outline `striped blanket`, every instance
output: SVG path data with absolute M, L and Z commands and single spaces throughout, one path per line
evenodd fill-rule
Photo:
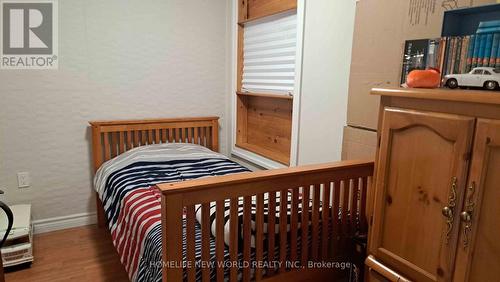
M 152 186 L 159 183 L 181 181 L 198 178 L 244 172 L 248 170 L 224 156 L 198 145 L 188 144 L 162 144 L 140 147 L 129 151 L 103 164 L 96 174 L 94 180 L 94 186 L 104 206 L 105 213 L 114 244 L 127 271 L 132 281 L 161 281 L 161 205 L 159 192 Z M 201 246 L 201 226 L 196 223 L 196 245 Z M 212 249 L 215 254 L 215 241 L 212 237 Z M 197 251 L 197 258 L 201 258 L 201 254 Z
M 161 203 L 159 190 L 151 186 L 160 183 L 181 181 L 198 178 L 245 172 L 249 170 L 223 156 L 198 145 L 177 143 L 145 146 L 131 150 L 103 164 L 96 174 L 94 181 L 95 188 L 103 204 L 113 242 L 132 281 L 161 281 L 162 262 L 161 257 Z M 216 221 L 216 205 L 213 201 L 210 205 L 211 247 L 211 263 L 216 263 L 215 251 Z M 201 206 L 196 206 L 195 242 L 196 260 L 201 262 Z M 256 199 L 254 195 L 251 205 L 252 235 L 251 239 L 252 255 L 254 260 Z M 230 200 L 226 200 L 225 204 L 224 241 L 229 246 L 229 228 L 230 224 L 229 213 Z M 275 220 L 275 232 L 279 232 L 281 195 L 278 191 L 276 195 Z M 267 241 L 268 195 L 264 195 L 264 240 Z M 287 229 L 290 230 L 291 212 L 291 196 L 289 192 L 286 198 Z M 238 206 L 239 222 L 242 223 L 243 211 L 243 198 L 239 198 Z M 276 237 L 276 247 L 274 256 L 278 258 L 279 250 L 279 237 Z M 302 211 L 302 201 L 298 203 L 298 214 Z M 298 216 L 298 226 L 300 229 L 302 216 Z M 229 262 L 229 254 L 226 247 L 225 258 Z M 242 225 L 239 229 L 241 241 L 243 236 Z M 201 268 L 197 268 L 197 276 L 201 277 Z M 186 245 L 186 232 L 183 232 L 184 240 L 183 244 Z M 210 275 L 215 279 L 215 268 Z M 312 202 L 309 202 L 309 211 L 312 207 Z M 183 224 L 185 230 L 186 221 L 184 217 Z M 268 254 L 264 252 L 264 260 Z M 243 245 L 242 240 L 238 246 Z M 184 247 L 184 259 L 186 255 Z M 319 208 L 321 213 L 321 202 Z

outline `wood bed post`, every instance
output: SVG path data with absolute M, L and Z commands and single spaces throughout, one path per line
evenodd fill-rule
M 97 125 L 92 125 L 92 145 L 94 174 L 102 164 L 102 147 L 100 127 Z M 96 201 L 96 205 L 97 223 L 99 228 L 105 227 L 106 220 L 104 214 L 104 209 L 101 201 L 97 192 L 95 192 Z
M 164 195 L 163 193 L 161 202 L 162 220 L 162 246 L 163 244 L 162 253 L 162 281 L 182 281 L 183 277 L 183 259 L 182 255 L 183 245 L 182 223 L 183 211 L 183 202 L 181 194 Z
M 212 124 L 212 150 L 216 152 L 219 152 L 219 128 L 218 119 L 214 119 L 212 122 L 213 126 Z

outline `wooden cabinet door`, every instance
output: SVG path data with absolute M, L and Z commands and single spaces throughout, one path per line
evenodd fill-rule
M 474 142 L 473 155 L 469 176 L 467 193 L 462 210 L 460 239 L 458 243 L 457 260 L 454 281 L 500 281 L 500 275 L 500 121 L 479 119 L 477 124 Z
M 371 227 L 369 252 L 385 264 L 414 281 L 451 281 L 458 233 L 459 213 L 465 188 L 468 165 L 468 160 L 473 134 L 475 119 L 457 115 L 445 114 L 386 108 L 383 113 L 383 118 L 380 135 L 381 139 L 379 148 L 375 187 L 373 222 Z M 442 211 L 447 206 L 449 210 L 448 217 L 443 216 Z

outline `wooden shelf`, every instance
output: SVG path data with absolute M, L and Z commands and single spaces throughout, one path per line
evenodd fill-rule
M 282 13 L 288 11 L 297 9 L 297 0 L 240 0 L 238 6 L 239 4 L 238 11 L 239 9 L 238 18 L 238 24 L 241 26 L 250 21 L 257 20 L 266 17 Z
M 258 93 L 257 93 L 238 92 L 237 91 L 237 95 L 244 96 L 262 97 L 267 98 L 280 99 L 293 100 L 293 96 L 287 95 L 276 94 Z
M 247 23 L 267 17 L 284 13 L 295 10 L 298 8 L 295 6 L 291 6 L 289 7 L 285 7 L 280 10 L 274 11 L 275 12 L 266 13 L 246 19 L 238 21 L 238 25 L 242 26 L 246 24 Z
M 421 99 L 438 100 L 448 101 L 469 102 L 487 104 L 493 104 L 500 105 L 500 92 L 496 91 L 476 90 L 463 90 L 455 89 L 457 90 L 445 89 L 432 89 L 410 88 L 373 88 L 371 91 L 371 95 L 389 96 Z
M 254 95 L 237 95 L 237 132 L 236 145 L 239 147 L 283 164 L 289 165 L 290 161 L 291 139 L 293 101 L 290 99 L 276 99 L 273 97 Z

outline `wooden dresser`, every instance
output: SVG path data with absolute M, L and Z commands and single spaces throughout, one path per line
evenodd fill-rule
M 500 281 L 500 92 L 414 89 L 372 89 L 372 95 L 381 95 L 381 102 L 378 132 L 379 138 L 374 181 L 368 204 L 370 227 L 368 247 L 369 256 L 366 261 L 368 281 Z

